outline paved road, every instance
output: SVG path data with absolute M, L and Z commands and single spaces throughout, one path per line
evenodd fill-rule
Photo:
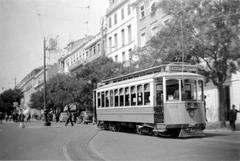
M 89 150 L 88 142 L 97 134 L 98 130 L 89 125 L 78 125 L 74 127 L 69 126 L 65 127 L 64 124 L 55 124 L 50 127 L 46 127 L 42 126 L 42 123 L 27 123 L 26 128 L 18 128 L 18 124 L 14 123 L 9 123 L 0 125 L 0 160 L 85 160 L 102 160 Z
M 196 161 L 240 161 L 240 132 L 222 131 L 216 131 L 212 130 L 210 131 L 206 131 L 206 136 L 203 138 L 179 139 L 170 138 L 166 138 L 147 136 L 143 136 L 134 134 L 120 133 L 116 133 L 107 131 L 103 131 L 99 132 L 97 136 L 92 140 L 90 146 L 101 156 L 107 161 L 147 161 L 145 160 L 154 161 Z
M 103 131 L 99 131 L 94 125 L 78 125 L 74 127 L 70 126 L 66 127 L 62 124 L 54 124 L 50 127 L 45 127 L 39 122 L 28 123 L 25 129 L 18 128 L 18 124 L 10 123 L 0 125 L 0 160 L 71 160 L 94 161 L 146 161 L 176 160 L 189 161 L 235 161 L 240 160 L 240 131 L 236 132 L 226 131 L 216 131 L 212 130 L 206 131 L 206 137 L 202 138 L 181 139 L 167 138 L 139 135 L 130 133 Z

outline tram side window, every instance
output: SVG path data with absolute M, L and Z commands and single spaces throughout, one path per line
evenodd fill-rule
M 101 108 L 101 95 L 99 91 L 97 94 L 98 103 L 97 107 L 100 108 Z
M 129 90 L 129 87 L 126 87 L 125 90 L 125 106 L 129 106 L 130 104 Z
M 106 106 L 107 107 L 109 107 L 109 91 L 106 91 L 105 94 Z
M 119 100 L 118 96 L 119 97 L 118 89 L 115 89 L 114 92 L 114 97 L 115 107 L 118 107 Z
M 137 105 L 143 105 L 143 98 L 142 85 L 138 85 L 137 88 Z
M 120 106 L 124 106 L 124 92 L 122 87 L 119 91 L 120 99 Z
M 174 79 L 170 79 L 166 81 L 166 85 L 167 101 L 178 100 L 179 100 L 179 80 Z
M 113 90 L 110 90 L 110 107 L 113 107 Z
M 137 87 L 133 86 L 131 88 L 131 106 L 135 106 L 136 104 L 136 88 Z
M 144 84 L 144 105 L 149 105 L 150 103 L 150 84 Z
M 158 105 L 162 105 L 163 103 L 163 87 L 162 83 L 157 83 L 156 86 L 156 104 Z
M 105 101 L 104 100 L 105 96 L 104 98 L 104 92 L 101 92 L 101 103 L 102 105 L 100 106 L 105 107 L 104 104 Z

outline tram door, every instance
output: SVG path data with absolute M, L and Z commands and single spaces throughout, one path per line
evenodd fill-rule
M 164 121 L 164 111 L 163 96 L 163 83 L 162 78 L 158 78 L 155 85 L 155 89 L 156 95 L 155 93 L 156 98 L 155 96 L 156 101 L 155 112 L 155 120 L 156 118 L 155 122 L 159 123 L 163 123 Z

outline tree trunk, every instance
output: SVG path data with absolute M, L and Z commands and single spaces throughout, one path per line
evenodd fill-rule
M 218 86 L 217 85 L 218 90 L 219 102 L 219 119 L 221 123 L 221 125 L 219 126 L 223 127 L 221 128 L 226 127 L 226 108 L 225 97 L 225 93 L 224 86 L 222 85 Z

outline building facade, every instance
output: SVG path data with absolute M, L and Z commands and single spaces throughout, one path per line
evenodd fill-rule
M 34 90 L 37 91 L 41 91 L 44 87 L 44 72 L 43 68 L 40 72 L 35 75 L 33 80 L 34 86 Z M 46 80 L 48 80 L 53 77 L 57 75 L 58 71 L 58 64 L 56 63 L 52 65 L 47 65 L 46 68 Z
M 31 95 L 37 91 L 40 91 L 44 86 L 44 71 L 43 67 L 38 67 L 40 68 L 37 68 L 32 71 L 21 80 L 20 83 L 17 84 L 16 88 L 21 89 L 23 92 L 24 97 L 23 98 L 21 102 L 21 108 L 26 109 L 30 109 L 29 103 L 30 104 Z M 48 80 L 57 74 L 57 64 L 53 64 L 55 65 L 47 65 L 46 68 L 46 80 Z
M 164 13 L 159 5 L 160 0 L 139 0 L 134 3 L 134 7 L 136 8 L 137 18 L 137 39 L 138 45 L 139 47 L 143 47 L 145 46 L 147 41 L 151 39 L 151 37 L 155 36 L 161 29 L 165 24 L 167 22 L 170 20 L 170 16 Z
M 65 53 L 66 53 L 65 56 L 61 57 L 58 61 L 59 66 L 58 67 L 59 71 L 57 72 L 62 73 L 69 73 L 71 69 L 69 68 L 71 68 L 77 64 L 79 64 L 79 66 L 82 62 L 86 61 L 87 56 L 84 49 L 84 45 L 90 40 L 92 39 L 92 36 L 88 36 L 88 37 L 83 38 L 76 41 L 70 42 L 65 49 L 66 50 Z
M 116 62 L 120 62 L 124 63 L 128 61 L 129 59 L 129 53 L 136 48 L 137 44 L 137 24 L 136 11 L 134 7 L 132 6 L 135 1 L 136 0 L 112 0 L 108 9 L 106 15 L 107 27 L 106 42 L 107 40 L 106 51 L 106 56 L 107 56 L 111 58 Z
M 105 51 L 105 37 L 104 30 L 102 34 L 102 32 L 100 32 L 93 37 L 83 45 L 82 49 L 85 54 L 85 58 L 84 56 L 83 59 L 80 59 L 76 61 L 76 62 L 69 67 L 69 71 L 72 73 L 76 72 L 79 68 L 80 66 L 90 62 L 96 59 L 102 55 L 104 55 Z

